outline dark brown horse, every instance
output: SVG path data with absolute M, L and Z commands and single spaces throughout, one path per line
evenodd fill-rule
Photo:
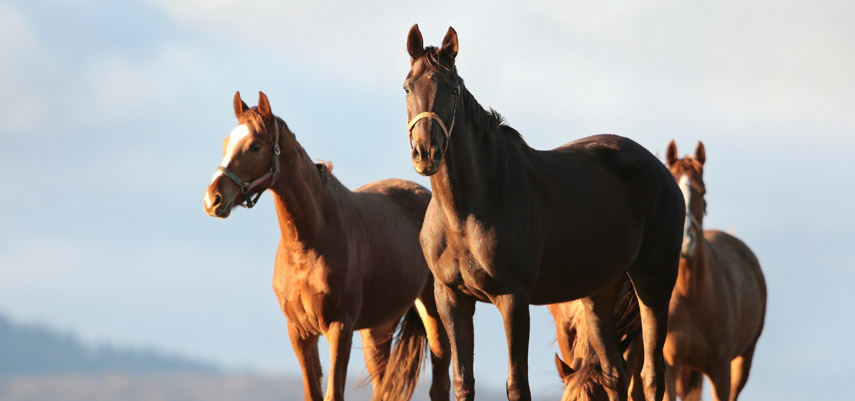
M 643 375 L 646 395 L 649 401 L 661 399 L 664 389 L 662 349 L 667 331 L 668 304 L 677 273 L 684 212 L 683 197 L 667 169 L 651 153 L 629 139 L 607 134 L 584 138 L 548 152 L 529 148 L 516 130 L 504 124 L 497 113 L 484 110 L 465 86 L 454 65 L 459 46 L 456 32 L 450 27 L 441 48 L 425 47 L 417 25 L 411 28 L 407 42 L 412 67 L 404 82 L 413 162 L 417 172 L 430 176 L 433 195 L 420 236 L 424 253 L 435 279 L 437 304 L 451 341 L 455 392 L 458 401 L 474 399 L 472 315 L 477 301 L 494 303 L 504 319 L 509 358 L 507 389 L 510 400 L 529 400 L 528 369 L 529 305 L 555 303 L 581 298 L 589 318 L 591 341 L 608 376 L 618 378 L 608 392 L 612 399 L 626 399 L 626 385 L 615 329 L 613 292 L 602 289 L 620 284 L 629 275 L 637 292 L 643 329 L 645 356 Z
M 716 230 L 703 230 L 703 220 L 706 208 L 703 166 L 706 158 L 704 145 L 699 142 L 694 157 L 678 158 L 676 144 L 671 140 L 666 153 L 667 164 L 682 192 L 686 203 L 684 234 L 678 277 L 671 300 L 669 332 L 664 349 L 668 399 L 675 400 L 678 394 L 685 400 L 699 400 L 702 384 L 701 375 L 705 373 L 712 383 L 714 400 L 736 400 L 747 381 L 756 344 L 764 324 L 767 291 L 764 277 L 757 258 L 744 242 L 729 234 Z
M 671 300 L 668 334 L 665 345 L 667 399 L 699 400 L 702 392 L 702 375 L 706 374 L 712 383 L 714 399 L 735 401 L 747 380 L 755 347 L 763 327 L 766 302 L 765 280 L 756 257 L 744 243 L 731 235 L 715 230 L 702 230 L 706 206 L 704 196 L 706 189 L 703 179 L 703 166 L 706 157 L 703 143 L 698 143 L 694 157 L 677 158 L 677 148 L 672 140 L 667 149 L 667 163 L 684 196 L 687 205 L 679 273 Z M 595 356 L 587 354 L 590 348 L 583 337 L 576 336 L 569 341 L 559 341 L 559 345 L 570 344 L 569 349 L 561 348 L 564 359 L 576 364 L 571 369 L 558 367 L 567 388 L 564 400 L 605 400 L 601 378 L 593 374 L 579 374 L 599 371 L 599 362 Z M 563 331 L 572 333 L 585 330 L 585 322 L 580 319 L 573 303 L 550 305 L 561 340 Z M 632 389 L 640 369 L 639 358 L 641 342 L 635 339 L 625 353 L 629 372 L 633 378 Z M 640 394 L 631 390 L 629 399 L 640 400 Z
M 388 180 L 373 183 L 351 192 L 331 174 L 329 165 L 313 163 L 283 120 L 273 115 L 267 97 L 260 92 L 258 107 L 248 108 L 237 92 L 233 101 L 238 124 L 224 142 L 224 158 L 205 195 L 205 211 L 212 216 L 226 218 L 235 205 L 252 206 L 262 191 L 269 188 L 275 202 L 281 233 L 274 271 L 273 288 L 288 323 L 288 334 L 303 371 L 306 400 L 324 400 L 321 388 L 322 369 L 317 347 L 319 335 L 325 335 L 330 345 L 330 375 L 326 392 L 326 400 L 342 400 L 353 331 L 361 330 L 365 362 L 373 383 L 375 399 L 392 400 L 409 399 L 417 381 L 427 338 L 433 367 L 432 400 L 448 400 L 450 387 L 448 371 L 450 360 L 447 337 L 438 317 L 434 300 L 432 279 L 418 242 L 418 236 L 430 195 L 425 188 L 408 181 Z M 392 334 L 402 315 L 400 339 L 390 355 Z

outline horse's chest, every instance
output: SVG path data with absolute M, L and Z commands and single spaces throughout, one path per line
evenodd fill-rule
M 498 246 L 494 229 L 490 229 L 474 223 L 469 223 L 458 233 L 446 231 L 440 236 L 433 253 L 431 268 L 438 281 L 449 287 L 484 301 L 488 301 L 488 294 L 494 294 L 502 292 L 506 285 L 503 274 L 497 274 L 504 269 L 498 255 Z
M 302 332 L 316 334 L 325 332 L 333 318 L 334 304 L 329 288 L 329 284 L 323 277 L 322 272 L 310 272 L 313 274 L 306 274 L 302 272 L 285 272 L 278 269 L 274 275 L 274 290 L 282 310 L 291 325 Z

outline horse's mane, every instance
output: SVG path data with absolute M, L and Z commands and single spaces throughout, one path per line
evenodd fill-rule
M 259 113 L 256 105 L 240 114 L 238 117 L 239 124 L 247 124 L 255 132 L 266 132 L 267 128 L 263 117 Z M 301 158 L 311 161 L 308 154 L 299 142 L 297 141 L 296 136 L 289 128 L 286 122 L 280 117 L 274 114 L 272 120 L 276 124 L 280 124 L 280 135 L 286 135 L 290 136 L 292 142 L 296 148 L 297 152 Z M 333 164 L 329 161 L 323 160 L 312 162 L 316 167 L 323 181 L 326 183 L 330 176 L 332 176 Z
M 588 328 L 582 306 L 577 302 L 571 324 L 577 330 L 572 346 L 572 361 L 582 361 L 580 366 L 572 373 L 566 386 L 567 390 L 564 395 L 563 400 L 588 400 L 597 389 L 602 386 L 614 386 L 617 378 L 608 377 L 604 374 L 598 357 L 588 339 Z M 615 309 L 616 323 L 621 355 L 625 352 L 631 344 L 641 333 L 641 322 L 637 300 L 631 283 L 627 280 L 620 290 L 618 303 Z
M 437 47 L 430 46 L 425 48 L 425 52 L 422 57 L 422 66 L 435 73 L 440 74 L 453 81 L 455 80 L 459 83 L 461 96 L 465 113 L 468 119 L 475 125 L 477 133 L 481 134 L 488 139 L 495 135 L 500 135 L 522 145 L 527 145 L 519 132 L 508 125 L 503 117 L 495 110 L 491 108 L 487 110 L 483 108 L 465 86 L 463 78 L 457 72 L 456 65 L 443 58 Z

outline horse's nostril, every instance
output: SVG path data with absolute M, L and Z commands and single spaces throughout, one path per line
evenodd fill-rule
M 216 193 L 214 201 L 212 204 L 212 206 L 217 206 L 221 203 L 222 199 L 221 195 Z
M 417 147 L 413 149 L 412 154 L 412 158 L 417 161 L 421 160 L 421 157 Z

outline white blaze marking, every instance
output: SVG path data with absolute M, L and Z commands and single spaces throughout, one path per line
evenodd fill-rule
M 240 124 L 233 129 L 229 135 L 225 154 L 220 166 L 227 167 L 231 162 L 236 153 L 240 143 L 247 137 L 249 136 L 250 132 L 249 127 L 245 124 Z M 224 173 L 218 170 L 217 170 L 212 178 L 211 183 Z
M 689 205 L 691 198 L 691 181 L 688 175 L 683 175 L 680 179 L 678 184 L 683 195 L 685 203 L 686 208 L 687 212 L 689 209 Z
M 679 186 L 684 198 L 686 210 L 686 215 L 684 219 L 684 231 L 682 249 L 682 255 L 689 256 L 693 253 L 692 238 L 691 230 L 692 226 L 690 222 L 690 210 L 689 206 L 691 199 L 691 181 L 688 175 L 682 175 L 678 183 Z

